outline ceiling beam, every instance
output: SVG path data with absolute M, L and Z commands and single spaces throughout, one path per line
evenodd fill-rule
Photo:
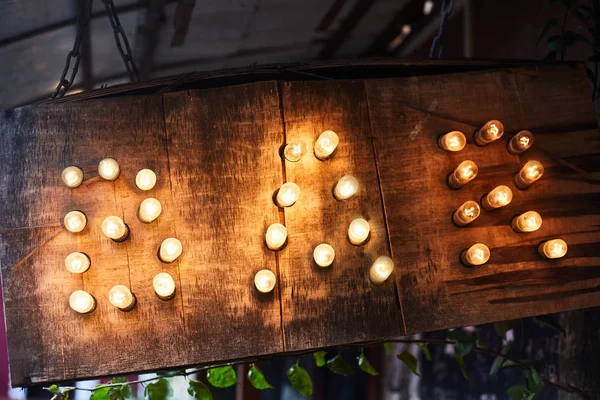
M 139 48 L 138 66 L 139 76 L 140 80 L 146 80 L 150 78 L 153 69 L 155 49 L 158 43 L 158 39 L 161 26 L 163 25 L 165 0 L 146 0 L 146 9 L 141 23 L 138 27 L 136 33 L 140 35 L 140 39 L 135 42 L 139 43 L 138 50 Z

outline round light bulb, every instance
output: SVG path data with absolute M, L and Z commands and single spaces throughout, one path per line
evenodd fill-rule
M 65 265 L 68 271 L 72 273 L 82 273 L 88 270 L 91 263 L 89 258 L 86 254 L 79 252 L 74 252 L 70 254 L 65 258 Z
M 71 188 L 75 188 L 81 185 L 83 181 L 83 171 L 79 168 L 75 166 L 69 166 L 62 171 L 61 177 L 62 181 L 67 187 Z
M 532 211 L 528 211 L 512 219 L 511 225 L 514 231 L 519 232 L 532 232 L 536 231 L 541 227 L 542 223 L 542 219 L 539 213 Z
M 143 222 L 149 223 L 155 220 L 162 212 L 162 208 L 161 204 L 157 199 L 153 198 L 148 198 L 143 200 L 139 207 L 138 211 L 138 215 L 139 219 Z
M 123 241 L 128 237 L 129 233 L 129 229 L 122 219 L 117 216 L 110 216 L 105 218 L 102 224 L 102 231 L 104 235 L 115 241 Z
M 541 178 L 544 172 L 544 168 L 542 164 L 538 161 L 534 160 L 529 160 L 523 167 L 515 177 L 514 181 L 516 186 L 520 189 L 524 189 Z
M 362 218 L 357 218 L 352 220 L 349 226 L 348 231 L 348 237 L 350 241 L 353 245 L 361 245 L 365 243 L 368 239 L 370 234 L 370 227 L 369 222 Z
M 328 244 L 322 243 L 315 247 L 313 253 L 313 257 L 316 264 L 320 267 L 326 267 L 330 266 L 333 262 L 335 257 L 335 252 L 332 246 Z
M 173 298 L 175 294 L 175 282 L 171 275 L 165 272 L 161 272 L 156 275 L 153 280 L 153 286 L 156 293 L 158 297 L 164 300 L 168 300 Z
M 84 314 L 92 312 L 95 308 L 96 302 L 93 296 L 86 292 L 82 290 L 77 290 L 70 295 L 69 302 L 70 307 L 75 311 L 79 313 Z
M 496 120 L 489 120 L 475 135 L 475 140 L 476 144 L 480 146 L 484 146 L 500 138 L 504 133 L 504 126 L 500 121 Z
M 475 220 L 480 214 L 480 208 L 477 202 L 471 200 L 464 203 L 454 212 L 453 217 L 453 222 L 457 225 L 461 227 L 465 226 Z
M 345 175 L 338 181 L 334 189 L 334 197 L 338 200 L 346 200 L 352 197 L 358 192 L 359 186 L 358 180 L 353 176 L 349 175 Z
M 276 277 L 274 273 L 267 269 L 263 269 L 256 273 L 254 280 L 255 286 L 259 292 L 264 293 L 268 293 L 273 290 L 276 283 Z
M 64 220 L 64 225 L 67 230 L 71 232 L 76 233 L 81 232 L 85 227 L 87 223 L 87 219 L 84 213 L 77 211 L 70 211 L 65 215 Z
M 159 257 L 163 262 L 168 263 L 172 262 L 178 258 L 182 253 L 183 248 L 182 244 L 178 239 L 174 238 L 166 238 L 161 244 L 159 252 Z
M 152 170 L 148 169 L 142 169 L 137 173 L 135 181 L 138 188 L 144 191 L 151 190 L 155 186 L 156 182 L 156 174 Z
M 300 189 L 298 185 L 292 182 L 287 182 L 281 186 L 277 193 L 276 200 L 276 204 L 280 207 L 288 207 L 293 205 L 298 199 L 300 195 Z
M 508 143 L 508 151 L 513 154 L 518 154 L 522 153 L 528 149 L 533 145 L 534 141 L 534 137 L 531 131 L 523 130 L 518 133 L 512 137 Z
M 108 180 L 114 180 L 118 178 L 120 171 L 119 165 L 118 165 L 117 161 L 111 158 L 104 158 L 99 164 L 98 169 L 98 173 L 101 178 Z
M 297 162 L 306 154 L 307 150 L 307 145 L 302 141 L 295 141 L 287 144 L 284 149 L 284 156 L 288 161 L 293 162 Z
M 568 248 L 567 244 L 564 240 L 560 239 L 552 239 L 554 240 L 549 240 L 542 243 L 538 246 L 538 250 L 541 255 L 547 258 L 552 259 L 562 258 L 567 252 Z
M 443 149 L 449 151 L 456 152 L 461 150 L 465 147 L 466 143 L 466 137 L 462 132 L 458 131 L 452 131 L 441 136 L 438 140 L 438 145 Z
M 285 226 L 279 223 L 275 223 L 270 225 L 267 229 L 265 239 L 267 246 L 270 250 L 279 250 L 285 245 L 287 238 L 287 230 Z
M 500 185 L 484 196 L 482 200 L 482 204 L 483 208 L 489 211 L 508 205 L 512 200 L 513 194 L 510 188 L 504 185 Z
M 315 143 L 314 147 L 314 151 L 315 155 L 318 159 L 323 160 L 327 159 L 335 150 L 339 143 L 339 138 L 335 131 L 327 130 L 322 132 Z
M 478 172 L 478 168 L 475 162 L 470 160 L 466 160 L 461 162 L 454 172 L 448 176 L 448 184 L 451 188 L 455 189 L 459 189 L 472 180 L 477 176 Z
M 380 284 L 386 281 L 393 271 L 394 269 L 394 264 L 392 259 L 386 256 L 379 256 L 375 261 L 371 267 L 369 273 L 370 279 L 373 284 Z
M 482 243 L 476 243 L 467 250 L 463 251 L 461 254 L 461 260 L 465 265 L 470 266 L 477 266 L 485 264 L 489 260 L 490 256 L 490 252 L 489 247 Z
M 123 285 L 115 285 L 109 292 L 109 300 L 112 305 L 118 308 L 123 311 L 128 311 L 134 308 L 136 302 L 136 298 L 131 292 L 129 288 Z

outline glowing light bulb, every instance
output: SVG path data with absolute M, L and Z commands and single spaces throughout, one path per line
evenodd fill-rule
M 85 227 L 87 223 L 87 219 L 84 213 L 77 211 L 70 211 L 65 215 L 64 220 L 64 225 L 67 230 L 71 232 L 76 233 L 81 232 Z
M 153 286 L 156 293 L 159 298 L 163 300 L 167 300 L 172 299 L 175 295 L 175 290 L 176 288 L 174 280 L 170 274 L 163 272 L 156 274 L 153 280 Z
M 110 303 L 114 306 L 118 308 L 122 311 L 129 311 L 135 307 L 136 303 L 136 299 L 132 292 L 131 292 L 129 288 L 123 285 L 116 285 L 110 290 L 108 295 Z
M 392 259 L 386 256 L 379 256 L 375 261 L 371 267 L 369 273 L 370 279 L 373 284 L 380 284 L 386 281 L 393 271 L 394 269 L 394 264 Z
M 462 252 L 460 258 L 463 263 L 468 266 L 477 266 L 485 264 L 489 260 L 490 256 L 490 252 L 489 247 L 482 243 L 476 243 L 468 249 Z
M 270 250 L 279 250 L 285 245 L 287 238 L 287 230 L 285 226 L 279 223 L 275 223 L 270 225 L 267 229 L 265 239 L 267 246 Z
M 335 131 L 327 130 L 322 132 L 315 143 L 314 147 L 314 151 L 315 155 L 318 159 L 323 160 L 327 159 L 335 150 L 339 143 L 339 138 Z
M 62 171 L 61 177 L 62 181 L 67 187 L 71 188 L 75 188 L 81 185 L 83 181 L 83 171 L 79 168 L 75 166 L 69 166 Z
M 113 180 L 117 179 L 120 173 L 120 169 L 118 163 L 114 159 L 110 158 L 104 158 L 99 164 L 98 169 L 98 173 L 101 178 L 108 180 Z
M 296 162 L 300 160 L 307 152 L 307 145 L 302 141 L 295 141 L 287 144 L 284 149 L 284 156 L 288 161 L 292 162 Z
M 178 258 L 182 253 L 183 248 L 182 244 L 178 239 L 174 238 L 166 238 L 161 244 L 159 252 L 159 257 L 163 262 L 168 263 L 172 262 Z
M 504 185 L 500 185 L 484 196 L 481 202 L 484 209 L 489 211 L 508 205 L 512 200 L 513 194 L 510 188 Z
M 69 302 L 70 307 L 75 311 L 82 314 L 86 314 L 92 312 L 96 306 L 96 302 L 93 296 L 86 292 L 82 290 L 77 290 L 70 295 Z
M 504 126 L 500 121 L 496 120 L 489 120 L 475 135 L 475 140 L 476 144 L 480 146 L 484 146 L 500 138 L 504 133 Z
M 91 263 L 89 258 L 86 254 L 79 252 L 74 252 L 70 254 L 65 258 L 65 265 L 68 271 L 75 273 L 82 273 L 88 270 Z
M 357 218 L 352 220 L 349 226 L 348 231 L 348 237 L 350 241 L 353 245 L 361 245 L 365 243 L 368 239 L 370 234 L 370 227 L 369 222 L 362 218 Z
M 541 178 L 544 172 L 544 167 L 539 161 L 529 160 L 523 167 L 518 174 L 515 175 L 514 181 L 516 186 L 520 189 L 524 189 L 528 187 L 535 182 Z
M 143 222 L 149 223 L 155 220 L 162 212 L 162 208 L 161 204 L 157 199 L 153 198 L 148 198 L 143 200 L 139 207 L 138 211 L 138 215 L 139 219 Z
M 567 252 L 568 248 L 567 244 L 564 240 L 560 239 L 552 239 L 554 240 L 549 240 L 542 243 L 538 246 L 538 250 L 541 255 L 547 258 L 552 259 L 562 258 Z
M 122 219 L 117 216 L 110 216 L 105 218 L 102 224 L 102 231 L 104 235 L 115 241 L 120 242 L 125 240 L 129 235 L 129 230 L 128 226 L 124 223 Z
M 313 253 L 313 257 L 316 264 L 320 267 L 326 267 L 330 266 L 333 262 L 335 257 L 335 252 L 332 246 L 328 244 L 322 243 L 315 247 Z
M 292 182 L 287 182 L 281 186 L 277 193 L 276 200 L 276 204 L 280 207 L 288 207 L 293 205 L 298 199 L 300 195 L 300 189 L 298 185 Z
M 475 220 L 480 214 L 480 208 L 476 201 L 467 201 L 460 206 L 453 214 L 453 222 L 457 225 L 461 227 L 465 226 Z
M 452 131 L 441 136 L 438 140 L 438 145 L 443 149 L 449 151 L 456 152 L 461 150 L 465 147 L 466 143 L 466 137 L 462 132 L 458 131 Z
M 155 186 L 156 182 L 156 174 L 152 170 L 148 169 L 142 169 L 137 173 L 135 181 L 138 188 L 144 191 L 151 190 Z
M 346 200 L 352 197 L 358 192 L 359 186 L 358 180 L 353 176 L 349 175 L 345 175 L 338 181 L 335 187 L 333 192 L 334 196 L 337 200 Z
M 518 133 L 512 137 L 508 143 L 508 151 L 513 154 L 518 154 L 522 153 L 528 149 L 533 145 L 534 141 L 534 137 L 531 131 L 523 130 Z
M 448 186 L 454 189 L 459 189 L 472 180 L 477 176 L 478 172 L 478 168 L 475 162 L 468 160 L 464 160 L 466 161 L 461 162 L 454 172 L 448 176 Z
M 268 293 L 273 290 L 276 283 L 276 277 L 274 273 L 267 269 L 263 269 L 256 273 L 254 280 L 255 286 L 259 292 L 264 293 Z
M 511 225 L 514 231 L 519 232 L 532 232 L 536 231 L 541 227 L 542 223 L 542 219 L 539 213 L 532 211 L 528 211 L 512 219 Z

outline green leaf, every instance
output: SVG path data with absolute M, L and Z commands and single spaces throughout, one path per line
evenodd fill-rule
M 487 346 L 481 342 L 481 336 L 482 328 L 478 327 L 477 329 L 476 327 L 475 336 L 476 340 L 475 345 L 480 348 L 487 349 Z
M 496 322 L 494 325 L 496 333 L 499 337 L 504 338 L 505 338 L 507 332 L 515 327 L 519 320 L 506 320 L 508 321 L 504 321 Z
M 373 376 L 376 376 L 380 374 L 375 370 L 373 366 L 365 356 L 363 351 L 361 349 L 361 352 L 357 358 L 358 362 L 358 365 L 361 370 Z
M 113 387 L 108 389 L 108 398 L 111 400 L 125 400 L 125 398 L 119 388 Z
M 469 354 L 476 342 L 476 338 L 475 337 L 464 332 L 459 330 L 455 330 L 447 332 L 447 338 L 456 342 L 454 345 L 455 352 L 461 356 L 465 356 Z
M 533 394 L 538 394 L 542 391 L 544 387 L 544 383 L 542 378 L 539 374 L 536 369 L 530 368 L 525 371 L 525 373 L 527 380 L 527 387 Z
M 93 391 L 91 397 L 90 395 L 90 400 L 111 400 L 108 394 L 108 393 L 111 388 L 106 387 L 102 387 Z M 98 385 L 101 386 L 103 385 Z
M 464 361 L 464 356 L 456 352 L 455 357 L 460 369 L 463 376 L 466 380 L 469 380 Z
M 195 381 L 190 379 L 189 384 L 187 391 L 189 395 L 196 399 L 203 400 L 213 400 L 212 394 L 208 386 L 203 383 L 199 381 Z
M 325 357 L 327 353 L 326 351 L 318 351 L 314 353 L 313 354 L 315 362 L 315 363 L 318 367 L 322 367 L 325 366 L 326 362 Z
M 181 375 L 185 374 L 185 370 L 174 370 L 172 371 L 164 371 L 156 372 L 157 375 L 161 377 L 172 377 Z
M 417 360 L 410 352 L 406 351 L 403 352 L 397 355 L 397 358 L 403 362 L 415 375 L 420 376 L 420 375 L 417 370 Z
M 526 359 L 524 360 L 517 360 L 520 362 L 516 362 L 512 360 L 506 360 L 502 365 L 500 369 L 511 368 L 511 367 L 526 368 L 533 368 L 537 370 L 539 367 L 539 362 L 536 360 L 532 360 Z
M 274 388 L 266 380 L 262 372 L 255 364 L 251 364 L 248 373 L 247 377 L 250 382 L 255 388 L 261 390 Z
M 418 343 L 418 348 L 419 346 L 426 360 L 431 361 L 433 361 L 432 360 L 431 354 L 428 348 L 429 343 Z
M 173 397 L 173 391 L 171 386 L 167 380 L 162 378 L 155 382 L 149 383 L 145 386 L 144 392 L 145 400 L 164 400 Z
M 305 396 L 308 397 L 312 396 L 313 387 L 311 378 L 305 369 L 301 367 L 297 363 L 288 368 L 287 375 L 292 387 Z
M 532 400 L 535 396 L 535 394 L 530 392 L 525 386 L 521 385 L 515 385 L 510 387 L 507 391 L 507 393 L 512 399 L 517 400 Z
M 558 20 L 554 17 L 550 19 L 546 22 L 546 23 L 540 30 L 537 36 L 535 45 L 538 46 L 541 40 L 554 26 L 558 25 Z
M 52 384 L 47 390 L 51 392 L 52 393 L 59 393 L 61 392 L 59 387 L 55 384 Z
M 534 321 L 541 326 L 547 326 L 552 328 L 565 335 L 566 335 L 565 329 L 560 325 L 555 317 L 551 315 L 545 315 L 541 316 L 532 317 Z M 588 76 L 594 83 L 595 81 L 592 71 L 592 78 L 589 74 L 590 70 L 588 69 Z
M 500 356 L 497 356 L 494 361 L 491 367 L 489 375 L 491 376 L 492 375 L 499 371 L 505 358 Z M 511 347 L 511 343 L 507 343 L 503 348 L 501 352 L 503 354 L 507 354 Z
M 342 356 L 339 352 L 335 357 L 327 361 L 326 365 L 329 370 L 337 374 L 345 376 L 350 376 L 354 374 L 354 372 L 352 368 Z
M 383 345 L 386 355 L 391 355 L 392 353 L 392 344 L 388 342 L 384 342 Z
M 237 383 L 237 379 L 235 370 L 230 366 L 224 366 L 222 367 L 212 368 L 207 371 L 207 379 L 210 384 L 215 387 L 220 388 L 226 388 L 236 384 Z
M 120 387 L 116 388 L 124 399 L 130 399 L 132 396 L 132 391 L 131 387 L 128 383 L 128 380 L 124 377 L 117 377 L 115 378 L 114 378 L 107 383 L 111 384 L 115 384 L 119 383 L 124 384 Z M 109 391 L 109 398 L 111 394 Z

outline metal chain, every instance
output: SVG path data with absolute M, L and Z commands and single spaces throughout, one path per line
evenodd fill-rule
M 449 15 L 451 14 L 453 6 L 453 0 L 442 0 L 441 11 L 441 18 L 439 30 L 437 36 L 433 40 L 430 50 L 429 57 L 433 58 L 436 47 L 439 45 L 438 53 L 437 54 L 437 58 L 441 58 L 442 53 L 443 49 L 443 36 L 444 32 L 445 24 Z
M 105 6 L 113 31 L 116 44 L 125 64 L 126 69 L 130 76 L 131 82 L 139 81 L 138 73 L 127 37 L 125 31 L 121 25 L 112 0 L 101 0 Z

